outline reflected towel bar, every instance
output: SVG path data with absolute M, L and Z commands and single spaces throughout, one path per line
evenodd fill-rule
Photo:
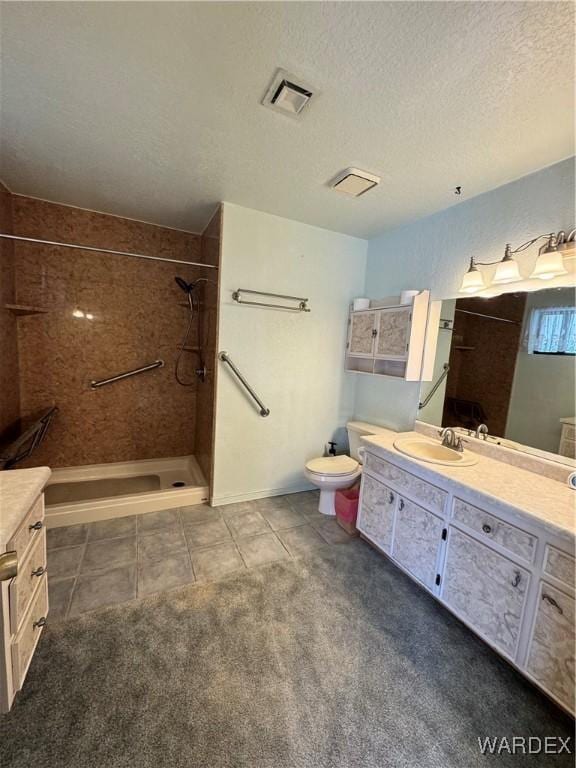
M 101 380 L 95 381 L 96 380 L 91 381 L 90 386 L 92 389 L 96 389 L 105 385 L 121 380 L 164 366 L 164 361 L 160 359 L 150 364 Z
M 311 312 L 310 308 L 307 306 L 308 298 L 298 297 L 239 288 L 232 293 L 233 300 L 240 304 L 263 307 L 279 309 L 298 312 Z M 241 295 L 242 293 L 253 295 L 287 300 L 297 302 L 296 306 L 278 304 L 255 301 L 247 301 L 243 300 Z
M 241 382 L 247 391 L 257 404 L 259 408 L 260 417 L 266 417 L 270 414 L 270 410 L 266 407 L 250 385 L 232 361 L 226 351 L 221 351 L 218 356 L 220 360 L 227 363 L 240 382 Z

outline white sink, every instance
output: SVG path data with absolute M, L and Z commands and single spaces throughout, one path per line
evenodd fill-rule
M 413 458 L 430 463 L 448 466 L 471 466 L 477 463 L 477 457 L 472 453 L 468 451 L 459 452 L 435 442 L 415 437 L 399 438 L 394 443 L 394 447 L 400 452 Z

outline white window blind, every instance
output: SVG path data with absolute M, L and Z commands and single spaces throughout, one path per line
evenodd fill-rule
M 576 307 L 548 307 L 533 309 L 531 314 L 527 344 L 527 350 L 529 354 L 576 354 Z

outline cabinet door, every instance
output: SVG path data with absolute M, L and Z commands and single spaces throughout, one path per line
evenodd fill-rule
M 381 359 L 407 360 L 408 354 L 408 348 L 410 329 L 411 306 L 405 308 L 383 309 L 378 311 L 377 330 L 375 357 Z
M 351 313 L 350 318 L 350 329 L 348 347 L 348 355 L 359 357 L 373 357 L 374 347 L 376 312 L 370 311 Z
M 443 523 L 442 519 L 420 506 L 406 499 L 401 497 L 398 504 L 394 537 L 393 558 L 397 561 L 420 581 L 429 588 L 433 587 L 435 581 L 438 550 L 442 537 Z
M 538 597 L 538 604 L 533 633 L 528 653 L 527 670 L 543 687 L 555 696 L 572 710 L 574 706 L 575 678 L 574 630 L 575 610 L 575 599 L 542 581 Z
M 514 658 L 519 634 L 524 604 L 529 582 L 529 572 L 502 555 L 451 526 L 448 539 L 448 547 L 441 594 L 444 602 L 458 615 L 470 624 L 477 632 L 510 657 Z
M 364 473 L 362 480 L 362 490 L 361 503 L 357 525 L 358 529 L 372 541 L 388 553 L 391 547 L 395 504 L 395 494 L 390 488 Z

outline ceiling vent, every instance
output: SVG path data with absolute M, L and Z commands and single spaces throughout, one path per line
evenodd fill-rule
M 353 197 L 358 197 L 375 187 L 380 183 L 380 177 L 356 168 L 348 168 L 336 176 L 330 183 L 330 186 L 337 191 Z
M 310 86 L 281 69 L 278 69 L 262 101 L 262 105 L 293 118 L 298 118 L 312 98 L 314 94 Z

